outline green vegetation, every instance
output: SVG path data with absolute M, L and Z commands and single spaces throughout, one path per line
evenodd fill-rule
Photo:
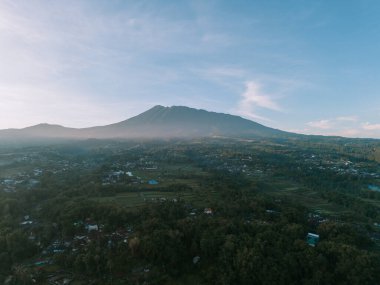
M 84 284 L 380 284 L 380 192 L 370 190 L 367 185 L 380 185 L 380 168 L 373 150 L 380 149 L 377 141 L 366 140 L 330 139 L 313 137 L 300 139 L 242 140 L 213 139 L 181 141 L 87 141 L 42 147 L 26 147 L 0 151 L 0 284 Z M 320 236 L 314 247 L 305 242 L 309 232 Z

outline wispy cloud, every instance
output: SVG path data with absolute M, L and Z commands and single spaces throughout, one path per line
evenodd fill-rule
M 263 109 L 274 111 L 282 111 L 281 107 L 279 106 L 274 97 L 263 92 L 260 84 L 254 81 L 248 81 L 245 85 L 245 91 L 242 93 L 236 109 L 236 113 L 243 116 L 250 118 L 255 119 L 266 121 L 271 121 L 271 120 L 261 115 L 257 114 L 258 110 Z
M 330 135 L 334 135 L 350 137 L 380 137 L 380 124 L 376 123 L 372 124 L 368 122 L 362 122 L 358 116 L 341 116 L 339 117 L 319 120 L 306 123 L 306 127 L 303 131 L 303 133 L 314 134 Z
M 363 124 L 362 127 L 364 130 L 373 131 L 380 130 L 380 124 L 372 124 L 368 122 L 367 122 Z
M 236 67 L 226 66 L 223 66 L 219 67 L 213 67 L 202 69 L 195 69 L 194 71 L 204 77 L 210 79 L 221 79 L 230 77 L 235 78 L 245 78 L 243 77 L 247 76 L 247 72 L 244 69 Z
M 320 121 L 316 121 L 308 122 L 307 125 L 308 126 L 319 129 L 325 130 L 332 129 L 334 125 L 334 123 L 330 120 L 318 120 Z
M 358 137 L 363 136 L 361 137 L 365 137 L 368 135 L 366 135 L 358 129 L 352 129 L 348 128 L 348 129 L 339 130 L 333 135 L 336 135 L 346 137 Z
M 358 116 L 339 116 L 339 117 L 327 119 L 322 119 L 317 121 L 313 121 L 306 123 L 307 126 L 313 128 L 322 130 L 343 129 L 347 129 L 347 127 L 353 127 L 351 126 L 356 125 L 359 120 Z
M 246 83 L 246 91 L 242 94 L 243 100 L 240 102 L 244 105 L 249 105 L 247 106 L 255 107 L 255 106 L 267 109 L 279 111 L 281 109 L 275 100 L 271 96 L 266 94 L 261 91 L 259 84 L 253 81 L 251 81 Z
M 358 117 L 356 116 L 340 116 L 342 117 L 337 117 L 336 120 L 339 121 L 353 122 L 357 122 L 358 121 Z
M 241 94 L 241 98 L 238 103 L 238 105 L 236 109 L 236 113 L 250 118 L 263 120 L 270 121 L 269 119 L 256 113 L 260 109 L 265 109 L 273 111 L 280 111 L 282 110 L 276 101 L 274 97 L 270 95 L 263 92 L 261 87 L 258 82 L 252 81 L 246 82 L 245 91 Z

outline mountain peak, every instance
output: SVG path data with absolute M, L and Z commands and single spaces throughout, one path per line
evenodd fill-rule
M 47 129 L 62 128 L 66 128 L 60 125 L 55 124 L 41 123 L 36 125 L 35 125 L 24 128 L 25 129 Z
M 161 105 L 155 105 L 155 106 L 148 110 L 148 111 L 152 110 L 163 109 L 168 108 L 170 107 L 166 107 Z
M 130 136 L 135 137 L 165 138 L 176 137 L 176 138 L 187 137 L 232 136 L 237 137 L 242 136 L 247 137 L 256 136 L 276 136 L 280 134 L 285 134 L 285 132 L 269 128 L 255 122 L 237 116 L 214 112 L 182 106 L 173 106 L 167 107 L 160 105 L 156 105 L 150 109 L 134 117 L 122 122 L 103 127 L 97 128 L 109 133 L 111 132 L 119 134 L 120 137 Z
M 288 136 L 289 133 L 267 127 L 252 121 L 236 116 L 227 114 L 212 112 L 200 109 L 196 109 L 184 106 L 175 106 L 167 107 L 160 105 L 156 105 L 150 109 L 136 116 L 124 121 L 110 125 L 81 129 L 66 128 L 62 126 L 44 123 L 19 130 L 16 131 L 20 135 L 24 134 L 29 136 L 63 138 L 193 138 L 218 136 L 227 137 L 242 137 L 246 138 L 259 137 L 269 137 Z

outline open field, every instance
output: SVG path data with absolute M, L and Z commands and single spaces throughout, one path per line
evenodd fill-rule
M 91 198 L 92 200 L 103 203 L 108 203 L 112 204 L 114 203 L 127 208 L 131 208 L 140 207 L 149 203 L 167 200 L 174 200 L 172 199 L 182 200 L 193 203 L 195 206 L 204 207 L 208 206 L 208 201 L 211 201 L 218 197 L 219 193 L 212 191 L 203 192 L 201 191 L 194 191 L 172 192 L 159 191 L 147 190 L 149 191 L 130 192 L 120 193 L 110 197 L 101 197 Z
M 9 166 L 4 165 L 0 165 L 0 178 L 7 178 L 16 176 L 21 173 L 25 172 L 29 172 L 32 171 L 33 167 L 32 166 L 22 165 L 7 165 Z
M 353 213 L 353 212 L 344 207 L 328 201 L 320 196 L 318 192 L 309 189 L 300 185 L 294 184 L 285 181 L 271 182 L 271 186 L 270 189 L 266 189 L 265 193 L 275 197 L 282 198 L 286 198 L 291 200 L 301 205 L 306 207 L 311 210 L 325 215 L 334 216 L 338 216 Z
M 368 199 L 362 198 L 362 200 L 370 204 L 380 208 L 380 200 Z

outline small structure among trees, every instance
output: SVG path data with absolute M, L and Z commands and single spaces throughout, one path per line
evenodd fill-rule
M 311 246 L 315 247 L 316 245 L 319 241 L 319 235 L 311 233 L 308 233 L 306 239 L 307 243 Z

